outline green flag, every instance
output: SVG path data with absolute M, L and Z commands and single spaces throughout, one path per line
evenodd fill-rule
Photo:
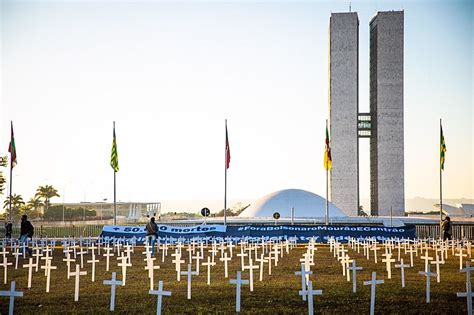
M 110 164 L 113 169 L 114 169 L 114 172 L 118 172 L 119 168 L 118 159 L 117 145 L 116 141 L 115 128 L 115 124 L 114 122 L 113 135 L 113 141 L 111 153 L 111 159 Z
M 440 124 L 440 164 L 441 170 L 444 170 L 445 154 L 445 153 L 447 150 L 446 148 L 445 141 L 443 133 L 442 127 Z

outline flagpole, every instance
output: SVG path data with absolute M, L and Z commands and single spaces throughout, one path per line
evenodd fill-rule
M 12 182 L 13 176 L 12 178 L 13 161 L 12 159 L 13 155 L 13 151 L 14 151 L 12 147 L 13 129 L 12 120 L 11 123 L 11 131 L 10 148 L 11 146 L 10 155 L 10 182 L 9 189 L 10 187 L 9 200 L 9 207 L 10 217 L 10 221 L 13 222 L 12 211 Z
M 225 119 L 225 127 L 226 137 L 225 156 L 225 184 L 224 203 L 224 224 L 225 226 L 227 222 L 226 217 L 226 212 L 227 194 L 227 153 L 227 143 L 228 139 L 227 132 L 227 119 Z
M 443 237 L 442 232 L 442 213 L 443 209 L 442 198 L 442 168 L 441 163 L 439 163 L 439 167 L 440 185 L 440 239 Z M 442 145 L 441 140 L 442 142 L 442 137 L 441 133 L 442 127 L 442 121 L 440 117 L 440 151 L 442 150 L 441 145 Z M 444 161 L 443 162 L 444 164 Z
M 329 167 L 326 167 L 326 207 L 325 220 L 325 224 L 328 225 L 329 223 L 329 209 L 328 192 L 328 179 Z M 326 118 L 326 131 L 328 127 L 328 121 Z M 327 148 L 326 149 L 327 151 Z
M 116 171 L 114 168 L 113 172 L 114 170 L 114 225 L 118 224 L 117 223 L 117 217 L 116 200 Z M 113 127 L 114 137 L 115 137 L 115 120 L 113 123 Z M 115 139 L 113 140 L 116 141 Z

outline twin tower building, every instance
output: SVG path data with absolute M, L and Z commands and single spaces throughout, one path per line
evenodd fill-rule
M 378 12 L 370 22 L 370 64 L 369 68 L 370 112 L 359 112 L 359 22 L 357 12 L 331 14 L 330 23 L 329 97 L 329 119 L 331 139 L 332 168 L 329 176 L 330 194 L 331 201 L 349 215 L 359 215 L 359 138 L 370 138 L 370 176 L 371 214 L 383 216 L 403 216 L 405 211 L 404 180 L 404 125 L 403 121 L 404 103 L 404 11 L 390 11 L 388 12 Z

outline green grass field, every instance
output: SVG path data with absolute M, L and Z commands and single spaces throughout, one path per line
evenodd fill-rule
M 342 268 L 327 246 L 319 246 L 315 256 L 312 279 L 314 289 L 323 289 L 323 295 L 314 298 L 314 308 L 316 313 L 334 314 L 368 314 L 370 306 L 370 287 L 361 285 L 364 280 L 370 280 L 372 271 L 377 271 L 377 279 L 385 279 L 385 284 L 377 285 L 376 313 L 385 314 L 467 314 L 466 298 L 457 298 L 456 292 L 465 292 L 465 273 L 459 273 L 459 257 L 451 257 L 451 250 L 446 264 L 441 266 L 441 283 L 436 283 L 436 279 L 432 277 L 431 294 L 431 304 L 425 304 L 425 278 L 417 273 L 425 268 L 422 260 L 416 256 L 414 268 L 406 269 L 406 287 L 401 289 L 400 270 L 393 268 L 391 281 L 387 279 L 384 263 L 374 264 L 373 259 L 369 262 L 361 255 L 350 249 L 349 254 L 364 269 L 358 273 L 357 294 L 352 293 L 352 284 L 342 276 Z M 74 302 L 74 279 L 67 279 L 66 266 L 60 249 L 56 249 L 52 265 L 59 268 L 52 271 L 50 293 L 45 292 L 46 279 L 43 269 L 33 275 L 32 288 L 27 290 L 27 268 L 15 270 L 10 265 L 7 284 L 3 284 L 3 268 L 0 269 L 0 290 L 10 289 L 10 280 L 16 280 L 17 290 L 24 291 L 24 297 L 15 299 L 15 314 L 22 314 L 80 314 L 109 314 L 110 286 L 103 285 L 103 280 L 111 278 L 111 272 L 116 271 L 118 280 L 122 277 L 116 259 L 112 260 L 110 272 L 105 272 L 105 258 L 101 257 L 100 262 L 96 267 L 96 281 L 91 283 L 91 264 L 86 264 L 87 276 L 82 276 L 80 282 L 80 297 L 78 302 Z M 223 263 L 221 262 L 211 269 L 211 286 L 206 285 L 208 268 L 201 266 L 200 276 L 193 276 L 191 301 L 186 299 L 187 282 L 183 275 L 180 282 L 176 282 L 176 273 L 169 255 L 163 264 L 159 253 L 158 258 L 161 269 L 155 272 L 155 284 L 160 280 L 164 280 L 164 289 L 172 292 L 172 297 L 163 297 L 163 314 L 235 314 L 235 285 L 228 284 L 230 279 L 236 277 L 236 272 L 240 267 L 240 258 L 235 256 L 229 267 L 229 278 L 225 280 Z M 264 282 L 258 282 L 258 271 L 254 273 L 254 292 L 249 292 L 249 286 L 244 286 L 242 290 L 241 312 L 245 314 L 307 314 L 307 303 L 302 301 L 298 293 L 301 283 L 300 277 L 293 274 L 300 269 L 299 260 L 306 249 L 300 247 L 292 250 L 273 268 L 271 277 L 265 267 Z M 132 255 L 133 267 L 128 268 L 126 286 L 117 288 L 115 312 L 126 314 L 156 314 L 156 296 L 148 295 L 149 283 L 142 254 L 143 248 L 139 246 Z M 0 314 L 6 314 L 8 310 L 8 298 L 0 297 Z M 242 273 L 243 279 L 248 279 L 248 270 Z M 187 252 L 183 250 L 183 259 L 187 261 Z M 404 256 L 405 263 L 409 262 L 409 256 Z M 19 266 L 25 262 L 20 258 Z

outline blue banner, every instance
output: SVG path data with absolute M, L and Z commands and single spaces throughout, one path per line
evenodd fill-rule
M 331 237 L 341 242 L 346 242 L 349 238 L 362 239 L 374 239 L 381 241 L 388 239 L 412 239 L 416 238 L 415 225 L 410 225 L 399 227 L 369 226 L 357 226 L 295 225 L 251 225 L 235 226 L 213 225 L 199 225 L 187 227 L 183 227 L 166 225 L 158 225 L 158 237 L 174 242 L 179 240 L 184 241 L 194 239 L 218 240 L 223 239 L 237 241 L 243 239 L 250 241 L 294 239 L 302 243 L 314 238 L 316 242 L 326 243 Z M 103 229 L 101 236 L 106 239 L 133 239 L 140 243 L 144 241 L 146 234 L 144 226 L 116 226 L 106 225 Z

